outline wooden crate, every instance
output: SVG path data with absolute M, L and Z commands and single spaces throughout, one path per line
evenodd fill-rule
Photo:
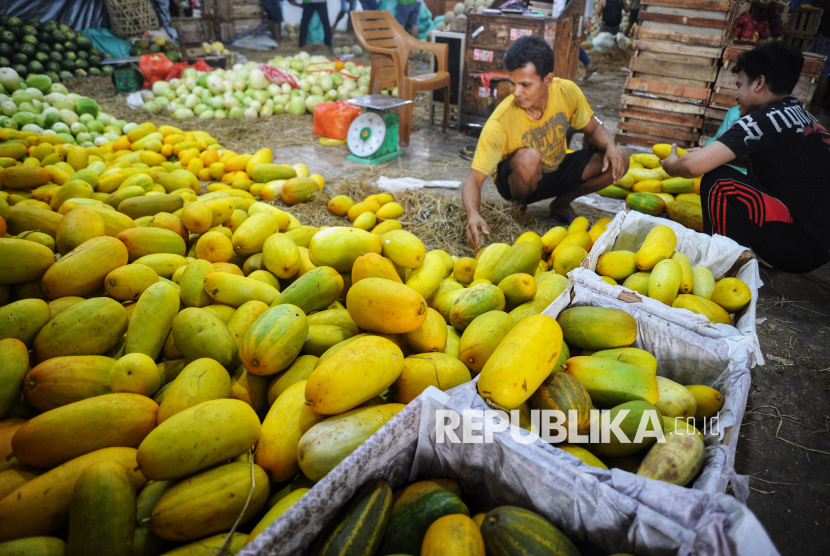
M 700 136 L 700 131 L 703 125 L 705 107 L 638 96 L 624 94 L 622 98 L 621 120 L 616 126 L 622 131 L 616 135 L 616 143 L 648 147 L 658 143 L 676 143 L 680 146 L 695 146 Z
M 815 36 L 818 32 L 821 21 L 823 10 L 808 5 L 788 9 L 788 16 L 785 28 L 785 33 L 794 33 Z
M 206 21 L 209 28 L 210 43 L 215 40 L 228 44 L 266 22 L 260 2 L 256 0 L 202 0 L 202 19 Z
M 734 10 L 736 5 L 734 2 L 718 0 L 642 0 L 636 35 L 636 39 L 649 40 L 661 40 L 690 45 L 717 47 L 725 46 L 728 40 Z

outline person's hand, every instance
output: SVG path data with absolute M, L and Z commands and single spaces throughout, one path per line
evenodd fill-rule
M 586 34 L 589 33 L 592 27 L 592 18 L 587 16 L 584 20 L 584 31 Z
M 661 161 L 661 165 L 666 172 L 667 173 L 672 176 L 676 175 L 676 165 L 679 161 L 679 157 L 677 153 L 677 148 L 676 144 L 672 144 L 671 152 L 669 156 L 665 159 Z
M 479 232 L 489 236 L 489 228 L 485 220 L 478 214 L 473 214 L 468 219 L 468 223 L 466 227 L 466 232 L 468 244 L 472 249 L 477 250 L 479 249 L 479 241 L 480 239 Z
M 607 150 L 604 157 L 603 162 L 602 172 L 606 171 L 611 167 L 613 184 L 615 183 L 625 175 L 629 167 L 630 159 L 627 152 L 623 147 L 614 147 Z

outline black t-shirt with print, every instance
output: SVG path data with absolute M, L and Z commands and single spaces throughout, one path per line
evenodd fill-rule
M 716 140 L 727 146 L 737 157 L 748 156 L 752 174 L 762 186 L 786 205 L 805 233 L 822 245 L 830 244 L 830 133 L 792 96 L 774 102 L 741 118 Z

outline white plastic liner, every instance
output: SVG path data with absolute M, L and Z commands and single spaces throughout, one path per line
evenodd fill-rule
M 654 481 L 620 481 L 621 491 L 610 477 L 589 473 L 572 463 L 567 453 L 557 450 L 541 451 L 535 446 L 520 445 L 506 432 L 494 434 L 494 442 L 489 444 L 469 444 L 437 443 L 435 435 L 436 411 L 440 409 L 464 410 L 452 396 L 430 387 L 337 467 L 239 554 L 246 556 L 261 555 L 301 555 L 336 513 L 366 481 L 383 477 L 395 490 L 410 481 L 428 478 L 448 477 L 460 482 L 465 502 L 480 510 L 507 504 L 518 505 L 540 513 L 557 525 L 576 543 L 602 550 L 606 553 L 628 552 L 640 555 L 681 555 L 774 556 L 778 553 L 757 519 L 747 508 L 729 496 L 675 487 Z
M 728 339 L 745 346 L 749 352 L 751 367 L 764 364 L 756 329 L 756 310 L 759 289 L 762 285 L 757 260 L 751 258 L 738 271 L 735 277 L 745 282 L 753 293 L 750 303 L 734 317 L 735 326 L 712 323 L 702 316 L 685 309 L 676 309 L 620 286 L 612 286 L 602 281 L 595 271 L 599 256 L 609 251 L 626 250 L 637 252 L 649 231 L 657 225 L 669 226 L 675 233 L 678 239 L 676 250 L 686 255 L 693 266 L 704 266 L 710 269 L 716 279 L 722 278 L 734 265 L 747 249 L 725 236 L 710 236 L 696 232 L 668 219 L 654 217 L 635 211 L 618 213 L 603 234 L 598 238 L 582 267 L 569 272 L 569 280 L 573 283 L 579 283 L 606 296 L 621 300 L 687 329 L 709 338 Z

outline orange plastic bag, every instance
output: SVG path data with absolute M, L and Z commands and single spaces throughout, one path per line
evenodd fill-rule
M 360 115 L 361 111 L 359 107 L 344 101 L 338 101 L 336 102 L 321 103 L 314 106 L 312 132 L 317 135 L 320 135 L 331 139 L 342 140 L 346 139 L 349 127 L 354 120 Z
M 164 80 L 174 67 L 174 65 L 164 54 L 158 53 L 153 54 L 145 54 L 140 57 L 139 62 L 139 68 L 145 78 L 145 88 L 149 88 L 154 83 L 160 80 Z

